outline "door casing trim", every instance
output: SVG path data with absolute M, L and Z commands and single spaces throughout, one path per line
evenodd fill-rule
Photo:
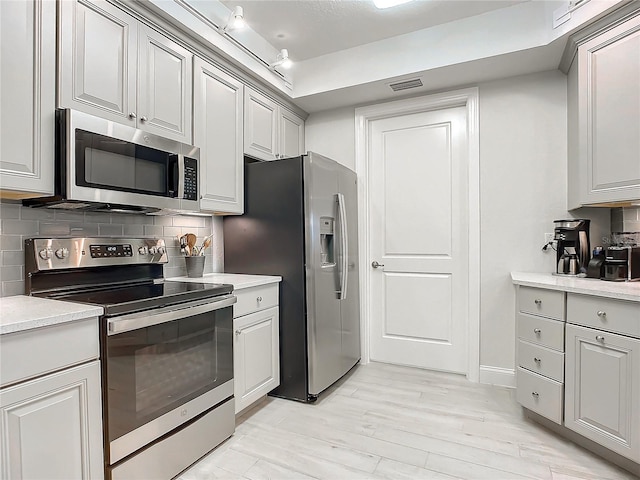
M 467 379 L 473 382 L 479 382 L 480 364 L 480 180 L 479 157 L 479 91 L 477 87 L 464 89 L 361 107 L 355 109 L 355 132 L 356 142 L 355 149 L 356 171 L 358 179 L 358 224 L 360 242 L 359 261 L 361 268 L 360 298 L 361 312 L 361 363 L 365 364 L 370 362 L 370 332 L 371 310 L 370 287 L 371 283 L 370 254 L 370 236 L 369 211 L 370 207 L 369 184 L 369 154 L 368 150 L 370 122 L 382 119 L 454 107 L 466 107 L 468 144 L 468 233 L 469 249 L 468 266 L 469 270 L 467 344 Z

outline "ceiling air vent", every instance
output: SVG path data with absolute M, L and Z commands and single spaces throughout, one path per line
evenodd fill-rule
M 393 91 L 400 91 L 408 89 L 415 88 L 423 86 L 420 78 L 415 78 L 417 79 L 412 79 L 395 83 L 388 84 Z

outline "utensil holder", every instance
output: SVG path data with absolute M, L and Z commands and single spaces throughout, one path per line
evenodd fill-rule
M 187 276 L 191 278 L 203 277 L 204 265 L 206 256 L 186 256 L 185 259 L 186 264 Z

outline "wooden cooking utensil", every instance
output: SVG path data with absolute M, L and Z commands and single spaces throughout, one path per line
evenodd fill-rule
M 191 233 L 187 233 L 186 235 L 187 243 L 188 248 L 189 246 L 189 251 L 188 255 L 194 254 L 194 248 L 196 244 L 197 239 L 196 235 Z
M 204 255 L 205 249 L 209 247 L 211 243 L 211 240 L 212 234 L 204 239 L 199 255 Z

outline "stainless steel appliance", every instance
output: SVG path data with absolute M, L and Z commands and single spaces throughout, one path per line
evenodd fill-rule
M 590 249 L 589 232 L 590 220 L 586 219 L 573 219 L 569 220 L 555 220 L 554 239 L 557 243 L 556 274 L 561 275 L 571 275 L 586 274 L 588 265 L 590 258 Z
M 320 393 L 349 371 L 360 360 L 360 340 L 357 217 L 357 189 L 355 173 L 334 161 L 314 153 L 309 153 L 300 157 L 264 162 L 247 163 L 245 169 L 245 215 L 236 217 L 224 217 L 225 270 L 229 272 L 281 275 L 283 279 L 280 289 L 280 358 L 281 372 L 280 385 L 270 394 L 302 401 L 314 401 Z
M 640 246 L 613 246 L 606 249 L 604 265 L 604 273 L 603 280 L 614 281 L 636 281 L 640 280 Z
M 100 345 L 103 393 L 105 472 L 107 479 L 172 478 L 231 435 L 235 427 L 233 392 L 233 343 L 232 306 L 236 301 L 231 285 L 165 281 L 162 274 L 163 264 L 168 261 L 163 239 L 99 238 L 36 238 L 25 240 L 25 272 L 27 293 L 36 296 L 102 306 L 105 314 L 100 318 Z
M 56 167 L 54 196 L 24 200 L 23 204 L 28 206 L 63 209 L 103 211 L 123 211 L 137 213 L 152 213 L 164 210 L 171 212 L 199 212 L 199 198 L 198 175 L 199 149 L 134 128 L 70 109 L 59 109 L 56 113 Z

